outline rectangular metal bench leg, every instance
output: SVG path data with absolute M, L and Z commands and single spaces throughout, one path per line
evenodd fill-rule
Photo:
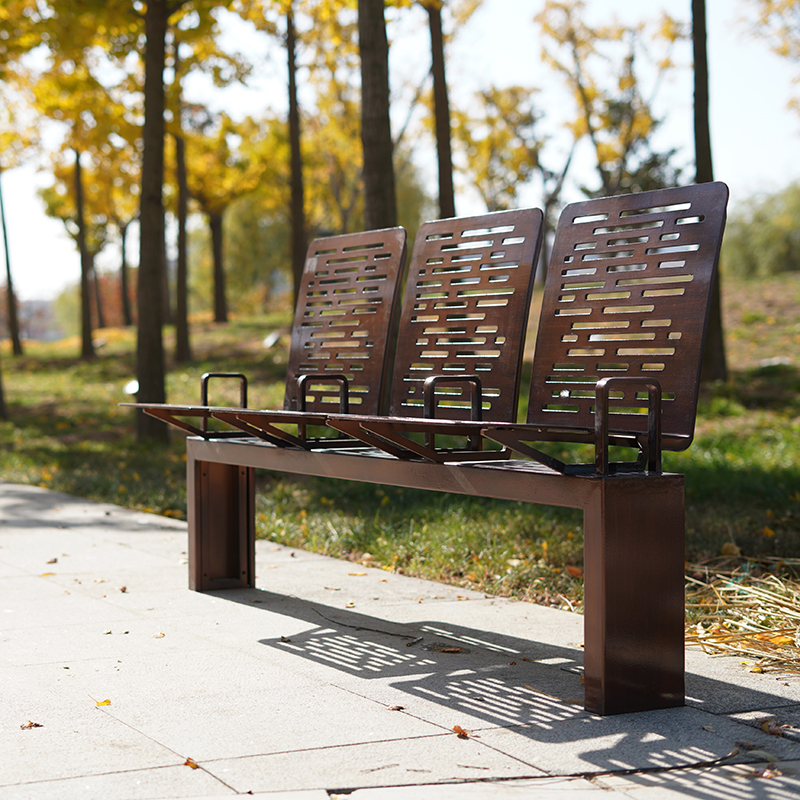
M 232 588 L 255 587 L 254 559 L 255 549 L 255 474 L 252 468 L 197 460 L 189 453 L 187 459 L 187 511 L 189 535 L 189 588 L 198 591 Z
M 644 477 L 614 477 L 598 479 L 597 491 L 584 508 L 585 588 L 585 709 L 603 715 L 680 706 L 684 705 L 684 575 L 685 545 L 684 486 L 682 474 Z

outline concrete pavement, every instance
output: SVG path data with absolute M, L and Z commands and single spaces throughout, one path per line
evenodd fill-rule
M 201 594 L 187 590 L 186 523 L 25 486 L 0 483 L 0 796 L 1 800 L 207 798 L 247 796 L 309 800 L 346 796 L 359 800 L 461 800 L 527 797 L 600 800 L 604 792 L 645 800 L 675 797 L 788 800 L 800 797 L 800 676 L 750 673 L 737 659 L 687 651 L 687 704 L 684 708 L 600 718 L 581 707 L 582 618 L 571 613 L 509 601 L 259 541 L 256 558 L 258 589 Z M 783 735 L 770 735 L 760 726 L 773 719 Z

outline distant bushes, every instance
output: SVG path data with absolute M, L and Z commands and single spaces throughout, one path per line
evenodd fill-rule
M 745 278 L 770 276 L 789 271 L 800 271 L 800 184 L 795 183 L 782 190 L 773 194 L 754 196 L 729 216 L 722 251 L 722 264 L 726 273 Z

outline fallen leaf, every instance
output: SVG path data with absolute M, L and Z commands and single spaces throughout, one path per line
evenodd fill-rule
M 49 560 L 45 563 L 52 564 L 58 563 L 58 558 L 53 558 Z
M 770 779 L 770 778 L 779 777 L 783 774 L 780 770 L 772 768 L 766 767 L 768 768 L 758 769 L 753 771 L 753 776 L 756 777 Z
M 569 575 L 575 578 L 583 577 L 583 570 L 577 567 L 573 566 L 567 566 L 567 571 Z
M 40 577 L 45 577 L 52 576 L 56 573 L 49 572 L 45 572 L 45 573 L 40 574 Z
M 126 586 L 122 586 L 121 588 L 120 586 L 120 592 L 123 593 L 127 593 L 127 588 Z
M 111 701 L 110 699 L 106 699 L 101 701 L 96 700 L 96 698 L 95 698 L 90 695 L 89 694 L 90 699 L 94 700 L 96 704 L 96 706 L 106 706 L 111 705 Z
M 710 732 L 715 732 L 715 730 L 713 726 L 709 725 L 706 725 L 702 726 L 703 730 Z
M 764 671 L 762 667 L 758 666 L 755 666 L 749 670 L 752 673 L 762 674 Z
M 766 720 L 761 723 L 761 727 L 763 731 L 776 736 L 782 737 L 783 733 L 782 728 L 776 724 L 775 720 Z
M 469 738 L 467 731 L 460 726 L 456 725 L 451 729 L 455 732 L 459 738 L 465 739 Z
M 282 636 L 280 638 L 281 643 L 282 642 L 290 642 L 293 641 L 289 638 Z
M 722 545 L 720 550 L 720 554 L 724 556 L 732 556 L 737 557 L 741 555 L 740 549 L 735 543 L 731 542 L 727 542 Z
M 400 711 L 404 710 L 404 707 L 400 705 L 390 705 L 392 706 L 388 706 L 388 710 L 393 711 Z
M 353 576 L 365 576 L 369 574 L 366 572 L 349 572 L 348 575 Z
M 184 761 L 184 765 L 189 767 L 193 769 L 198 769 L 199 765 L 191 758 L 187 758 L 185 762 Z
M 451 654 L 458 653 L 463 653 L 462 649 L 458 647 L 443 647 L 438 649 L 434 652 L 451 653 Z
M 28 720 L 27 723 L 20 725 L 20 729 L 27 729 L 38 728 L 43 727 L 43 725 L 32 721 Z
M 158 639 L 166 637 L 164 636 L 166 635 L 162 632 L 158 632 L 160 633 L 153 634 L 153 638 L 157 638 Z

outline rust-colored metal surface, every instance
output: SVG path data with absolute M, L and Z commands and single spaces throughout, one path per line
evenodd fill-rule
M 532 290 L 532 279 L 541 240 L 541 210 L 527 209 L 429 222 L 420 227 L 415 241 L 402 305 L 400 330 L 392 380 L 390 415 L 402 417 L 424 416 L 424 381 L 433 376 L 440 376 L 431 396 L 432 404 L 428 416 L 455 419 L 471 419 L 475 384 L 469 377 L 479 377 L 483 418 L 513 421 L 516 412 L 519 386 L 518 378 Z
M 255 579 L 255 475 L 253 469 L 242 465 L 209 461 L 199 462 L 187 457 L 187 513 L 189 529 L 189 589 L 200 591 L 253 586 Z
M 542 212 L 536 208 L 425 223 L 417 234 L 405 290 L 392 383 L 390 417 L 370 418 L 364 415 L 330 416 L 328 425 L 395 456 L 435 461 L 507 458 L 510 453 L 482 448 L 479 425 L 463 426 L 457 422 L 514 421 L 517 408 L 523 350 L 535 269 L 541 242 Z M 437 446 L 435 435 L 466 437 L 466 444 L 448 443 L 447 447 Z
M 681 450 L 689 446 L 694 430 L 701 363 L 711 296 L 725 224 L 728 189 L 723 183 L 710 183 L 576 203 L 565 208 L 558 225 L 545 288 L 532 371 L 526 425 L 492 427 L 482 431 L 485 437 L 561 471 L 660 471 L 660 448 Z M 566 465 L 532 445 L 547 440 L 595 443 L 595 465 Z M 608 458 L 608 442 L 639 448 L 637 461 L 612 464 Z
M 527 422 L 533 426 L 594 431 L 595 384 L 604 377 L 621 376 L 658 380 L 662 391 L 662 438 L 665 447 L 684 449 L 693 436 L 703 343 L 725 221 L 728 190 L 723 183 L 710 183 L 587 201 L 567 206 L 561 215 L 551 256 L 534 356 Z M 610 396 L 610 431 L 641 434 L 647 432 L 646 388 L 619 384 Z
M 405 258 L 406 234 L 402 227 L 321 238 L 312 242 L 307 254 L 294 321 L 284 403 L 284 409 L 317 413 L 341 411 L 342 393 L 346 392 L 350 411 L 367 414 L 381 414 L 382 389 L 387 370 L 387 356 L 393 339 L 392 331 L 401 273 Z
M 680 706 L 684 704 L 684 484 L 682 475 L 638 475 L 600 478 L 570 478 L 577 487 L 581 482 L 594 480 L 599 490 L 584 506 L 584 674 L 585 708 L 604 715 Z

